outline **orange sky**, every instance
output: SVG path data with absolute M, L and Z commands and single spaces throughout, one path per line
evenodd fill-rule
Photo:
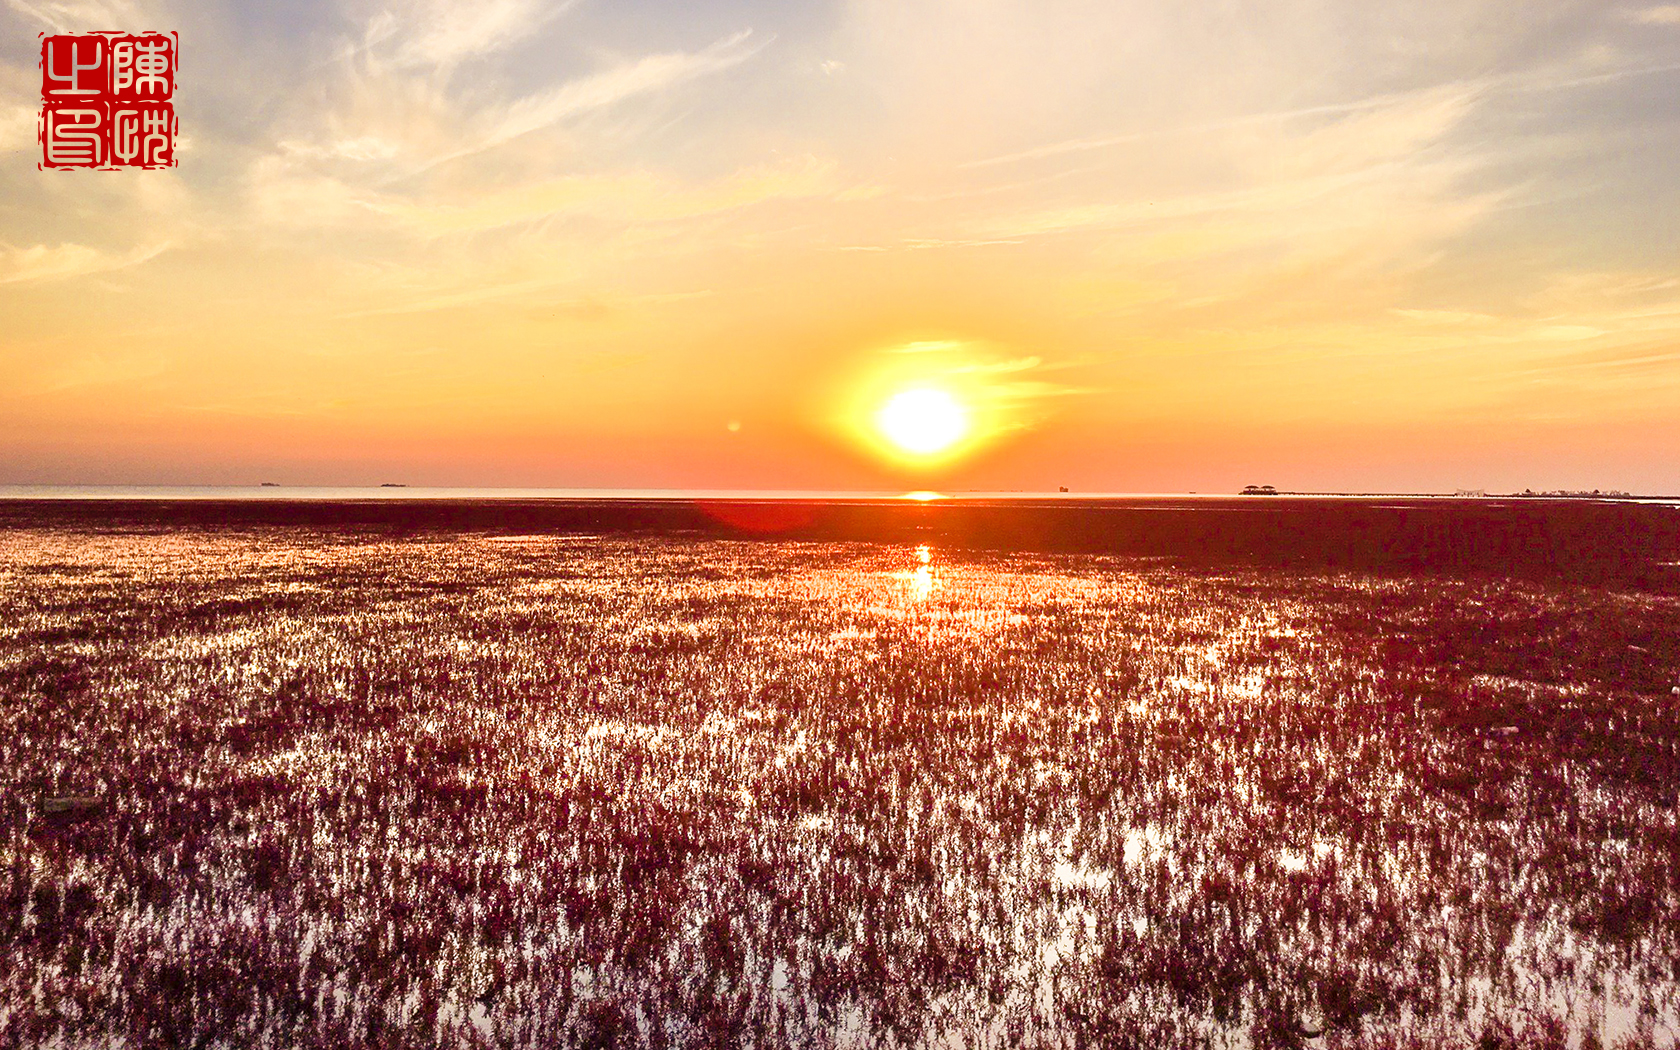
M 1064 0 L 858 0 L 848 3 L 328 2 L 285 5 L 7 0 L 0 26 L 0 483 L 365 483 L 633 487 L 1222 491 L 1261 481 L 1293 489 L 1424 490 L 1595 487 L 1680 492 L 1680 6 L 1549 2 L 1158 4 Z M 181 165 L 171 171 L 39 172 L 37 33 L 115 28 L 180 31 Z M 918 462 L 884 448 L 869 426 L 882 401 L 908 386 L 944 389 L 964 405 L 974 431 L 953 453 Z

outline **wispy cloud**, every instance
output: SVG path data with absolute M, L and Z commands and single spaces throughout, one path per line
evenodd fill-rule
M 850 244 L 837 246 L 830 250 L 845 252 L 885 252 L 897 250 L 916 251 L 939 249 L 984 247 L 1025 244 L 1021 237 L 983 238 L 916 237 L 902 239 L 890 244 Z
M 565 282 L 551 277 L 491 285 L 410 298 L 384 306 L 347 312 L 341 316 L 352 317 L 425 313 L 496 303 L 540 300 L 547 311 L 580 320 L 604 320 L 631 309 L 704 298 L 711 294 L 706 290 L 635 295 L 586 296 L 555 299 L 552 293 Z
M 890 352 L 904 354 L 940 353 L 960 350 L 967 345 L 962 340 L 922 340 L 914 341 L 898 346 L 890 348 Z
M 12 152 L 38 146 L 38 113 L 36 108 L 24 105 L 0 106 L 0 152 Z
M 445 0 L 425 0 L 395 18 L 393 37 L 396 63 L 403 67 L 427 66 L 448 69 L 465 60 L 489 54 L 531 36 L 573 6 L 574 0 L 554 3 L 543 0 L 481 0 L 466 4 Z
M 608 176 L 569 176 L 486 193 L 459 194 L 441 199 L 384 198 L 369 204 L 374 210 L 387 214 L 421 235 L 432 236 L 480 231 L 567 214 L 586 215 L 623 222 L 667 222 L 738 209 L 772 200 L 806 198 L 842 192 L 833 161 L 808 155 L 776 165 L 743 170 L 709 184 L 687 185 L 645 171 Z
M 1481 94 L 1475 86 L 1455 85 L 1449 88 L 1387 97 L 1383 106 L 1346 110 L 1339 119 L 1304 131 L 1279 128 L 1274 134 L 1241 136 L 1227 145 L 1226 154 L 1241 176 L 1226 187 L 1171 193 L 1102 194 L 1085 199 L 1002 212 L 992 209 L 969 220 L 963 232 L 976 238 L 1032 238 L 1094 232 L 1150 238 L 1139 247 L 1139 256 L 1183 262 L 1244 250 L 1271 249 L 1298 262 L 1311 256 L 1346 258 L 1351 251 L 1386 256 L 1427 248 L 1497 204 L 1498 192 L 1463 193 L 1461 186 L 1481 162 L 1476 153 L 1443 149 L 1441 145 L 1472 111 Z
M 1634 22 L 1652 25 L 1673 25 L 1680 26 L 1680 5 L 1669 4 L 1648 7 L 1627 12 L 1627 17 Z
M 885 348 L 889 355 L 910 355 L 909 359 L 893 365 L 900 384 L 932 383 L 959 391 L 962 400 L 979 411 L 979 429 L 990 436 L 1034 427 L 1050 416 L 1055 401 L 1100 390 L 1087 382 L 1062 382 L 1052 376 L 1085 368 L 1090 362 L 1073 359 L 1048 360 L 1040 354 L 1019 354 L 1006 345 L 986 340 L 952 338 L 921 340 Z
M 735 67 L 749 58 L 764 45 L 749 46 L 750 28 L 724 38 L 697 52 L 675 52 L 646 56 L 561 85 L 549 91 L 526 96 L 496 110 L 501 114 L 470 144 L 430 160 L 421 170 L 491 149 L 515 139 L 593 111 L 603 109 L 637 97 L 657 94 L 698 78 Z
M 134 5 L 126 0 L 67 0 L 6 0 L 7 6 L 55 32 L 86 32 L 126 27 L 133 28 L 160 28 L 152 26 L 136 26 L 133 17 L 137 12 Z
M 969 363 L 956 366 L 951 370 L 954 374 L 977 375 L 1001 375 L 1034 371 L 1045 367 L 1045 363 L 1041 357 L 1035 355 L 1013 359 L 984 362 Z
M 1680 64 L 1670 63 L 1581 72 L 1578 67 L 1561 66 L 1553 69 L 1521 72 L 1325 104 L 1245 114 L 1216 120 L 1174 124 L 1136 131 L 1063 140 L 1015 152 L 958 163 L 958 170 L 979 169 L 1044 159 L 1138 143 L 1199 136 L 1270 125 L 1284 125 L 1309 119 L 1400 108 L 1418 100 L 1437 100 L 1445 96 L 1469 98 L 1495 92 L 1559 90 L 1680 70 Z M 1680 4 L 1634 11 L 1633 20 L 1648 24 L 1680 24 Z
M 1306 118 L 1338 115 L 1393 107 L 1415 99 L 1439 96 L 1441 89 L 1437 87 L 1409 92 L 1387 94 L 1358 100 L 1241 115 L 1224 119 L 1163 127 L 1119 134 L 1066 140 L 1016 152 L 964 162 L 958 165 L 959 169 L 981 168 L 1102 149 L 1120 145 L 1176 137 L 1201 135 L 1215 132 L 1269 124 L 1281 124 Z
M 0 246 L 0 284 L 42 281 L 62 280 L 134 267 L 146 262 L 168 249 L 170 245 L 166 243 L 135 249 L 126 253 L 113 253 L 78 244 L 40 245 L 23 248 Z

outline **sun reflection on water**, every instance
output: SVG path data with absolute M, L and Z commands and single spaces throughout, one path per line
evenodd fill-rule
M 98 945 L 131 944 L 151 958 L 189 955 L 246 978 L 245 915 L 264 916 L 260 962 L 290 989 L 342 988 L 346 1038 L 373 1041 L 365 1016 L 404 1016 L 436 1045 L 466 1045 L 469 1025 L 536 1022 L 509 1046 L 564 1043 L 568 1017 L 630 1026 L 666 1010 L 673 1032 L 704 1032 L 739 1013 L 794 1045 L 940 1044 L 977 1018 L 976 1045 L 1011 1046 L 1011 1029 L 1169 1046 L 1300 1046 L 1302 1016 L 1337 1045 L 1462 1045 L 1547 1010 L 1579 1045 L 1643 1027 L 1670 1038 L 1677 1016 L 1673 798 L 1619 773 L 1613 744 L 1644 762 L 1668 761 L 1675 726 L 1665 702 L 1573 665 L 1524 664 L 1523 622 L 1672 626 L 1671 612 L 1596 593 L 1260 572 L 1216 576 L 1115 559 L 986 554 L 921 546 L 576 540 L 333 543 L 298 533 L 246 539 L 0 535 L 0 674 L 13 676 L 5 712 L 34 735 L 0 736 L 0 785 L 20 798 L 37 781 L 73 794 L 64 757 L 89 725 L 122 724 L 75 764 L 145 781 L 85 841 L 0 835 L 0 888 L 30 903 L 22 950 L 59 999 L 98 992 L 101 1019 L 141 1015 L 174 992 Z M 1446 647 L 1473 628 L 1513 642 L 1500 666 L 1477 666 L 1487 648 Z M 85 931 L 59 902 L 84 881 L 100 909 Z M 0 1011 L 38 1000 L 13 972 L 0 974 Z M 1381 643 L 1401 636 L 1412 646 L 1405 678 Z M 203 993 L 200 1017 L 242 999 Z M 450 1008 L 402 1012 L 429 995 Z M 574 1013 L 540 1014 L 564 994 Z M 55 637 L 56 664 L 33 654 Z
M 926 602 L 931 596 L 937 583 L 931 563 L 932 555 L 929 547 L 924 545 L 918 548 L 917 554 L 920 564 L 912 574 L 911 591 L 914 598 L 919 602 Z

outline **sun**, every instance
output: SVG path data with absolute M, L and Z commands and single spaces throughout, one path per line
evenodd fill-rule
M 878 411 L 875 417 L 876 426 L 888 442 L 902 452 L 917 456 L 931 456 L 949 450 L 968 434 L 970 425 L 968 413 L 960 403 L 946 391 L 929 388 L 903 390 L 889 398 Z

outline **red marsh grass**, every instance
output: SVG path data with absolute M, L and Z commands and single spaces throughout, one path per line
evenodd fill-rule
M 0 530 L 0 1046 L 739 1046 L 1562 1047 L 1674 1045 L 1680 1011 L 1680 601 L 1594 585 L 1255 568 L 1195 568 L 1118 556 L 969 554 L 929 545 L 432 534 L 403 539 L 295 528 L 160 531 Z

